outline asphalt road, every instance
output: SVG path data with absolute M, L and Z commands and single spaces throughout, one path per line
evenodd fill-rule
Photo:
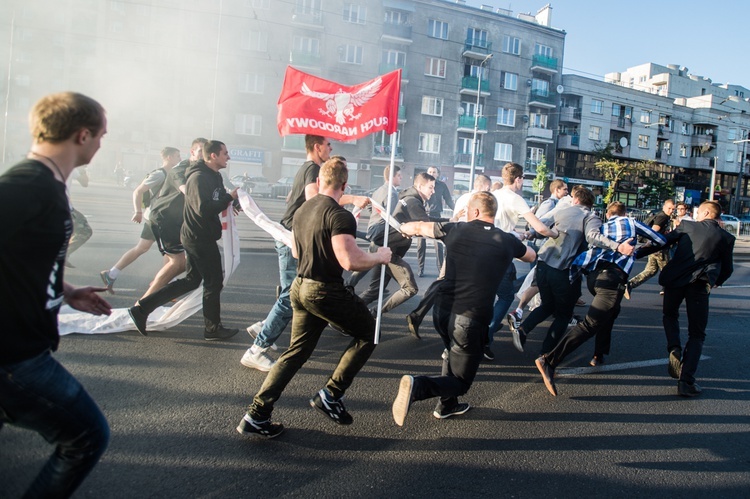
M 238 361 L 251 342 L 244 332 L 226 342 L 204 342 L 201 317 L 194 317 L 171 330 L 143 337 L 135 332 L 106 335 L 72 335 L 63 338 L 56 357 L 81 380 L 108 417 L 113 432 L 110 448 L 75 497 L 588 497 L 748 497 L 750 478 L 750 370 L 745 354 L 748 350 L 750 263 L 739 262 L 732 280 L 712 294 L 708 336 L 697 376 L 705 391 L 699 399 L 677 398 L 675 382 L 668 377 L 658 289 L 654 279 L 643 285 L 625 305 L 614 330 L 613 350 L 602 370 L 586 367 L 594 346 L 588 343 L 572 355 L 559 373 L 558 398 L 549 396 L 533 363 L 546 328 L 532 332 L 524 354 L 515 351 L 506 332 L 495 344 L 496 361 L 483 364 L 472 389 L 464 398 L 474 408 L 464 416 L 442 421 L 433 418 L 431 401 L 415 403 L 403 429 L 393 423 L 389 410 L 402 374 L 438 374 L 442 348 L 435 333 L 426 329 L 422 342 L 411 339 L 402 318 L 417 302 L 416 298 L 384 317 L 382 342 L 347 394 L 347 407 L 355 419 L 353 426 L 339 427 L 310 408 L 307 400 L 322 387 L 348 340 L 334 331 L 325 331 L 316 351 L 277 404 L 273 419 L 286 425 L 286 433 L 271 441 L 242 437 L 234 430 L 265 374 L 242 367 Z M 73 284 L 99 283 L 98 274 L 138 239 L 139 227 L 129 222 L 129 192 L 110 186 L 93 184 L 88 190 L 74 189 L 74 204 L 90 217 L 95 236 L 70 259 L 77 266 L 66 273 Z M 240 267 L 222 294 L 224 323 L 242 328 L 264 317 L 272 303 L 278 278 L 275 253 L 248 220 L 239 222 L 246 243 Z M 7 425 L 0 432 L 0 497 L 19 497 L 53 449 L 34 433 Z M 116 284 L 117 294 L 108 298 L 115 307 L 130 306 L 161 264 L 155 249 L 128 268 Z M 283 207 L 281 200 L 260 202 L 274 220 Z M 424 290 L 436 273 L 435 269 L 418 283 Z M 288 331 L 279 342 L 288 345 Z

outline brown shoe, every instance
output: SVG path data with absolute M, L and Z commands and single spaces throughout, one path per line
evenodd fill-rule
M 545 385 L 548 390 L 553 396 L 557 395 L 556 387 L 553 380 L 554 376 L 554 369 L 548 362 L 546 358 L 542 355 L 536 359 L 535 363 L 537 367 L 543 378 Z

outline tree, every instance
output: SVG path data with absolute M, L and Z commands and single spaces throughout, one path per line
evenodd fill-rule
M 605 206 L 614 200 L 618 182 L 627 177 L 635 176 L 645 169 L 645 163 L 641 162 L 637 163 L 627 163 L 612 159 L 601 159 L 594 164 L 601 174 L 607 184 L 606 191 L 603 201 Z
M 540 161 L 537 164 L 536 171 L 537 175 L 533 181 L 532 185 L 535 192 L 537 194 L 538 202 L 541 202 L 542 194 L 546 186 L 550 172 L 547 166 L 546 157 L 542 156 Z
M 654 175 L 642 177 L 642 181 L 645 186 L 638 192 L 639 200 L 643 208 L 651 208 L 660 207 L 663 201 L 674 197 L 675 191 L 673 183 L 661 178 L 656 174 L 652 174 Z

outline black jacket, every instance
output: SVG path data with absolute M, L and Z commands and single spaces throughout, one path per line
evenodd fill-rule
M 701 279 L 708 281 L 711 286 L 720 286 L 730 277 L 733 271 L 733 251 L 736 238 L 720 227 L 717 221 L 712 219 L 706 219 L 700 222 L 688 221 L 682 221 L 676 229 L 666 234 L 667 245 L 677 244 L 674 255 L 661 272 L 659 279 L 659 284 L 665 287 L 682 287 Z
M 229 206 L 233 199 L 224 187 L 221 175 L 209 168 L 203 160 L 199 160 L 188 168 L 186 172 L 186 189 L 184 213 L 184 221 L 181 232 L 183 243 L 186 239 L 197 240 L 203 239 L 216 241 L 220 238 L 222 229 L 219 214 Z

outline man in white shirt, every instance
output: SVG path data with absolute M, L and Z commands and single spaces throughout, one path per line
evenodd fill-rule
M 524 218 L 530 226 L 539 234 L 543 236 L 556 238 L 559 234 L 555 229 L 551 229 L 544 225 L 532 212 L 528 204 L 521 195 L 523 187 L 523 168 L 515 163 L 507 163 L 502 169 L 503 188 L 492 192 L 498 202 L 498 208 L 495 218 L 495 226 L 504 231 L 513 234 L 523 240 L 523 235 L 516 231 L 516 226 L 520 217 Z M 484 351 L 485 360 L 494 360 L 494 355 L 490 347 L 494 337 L 494 333 L 500 329 L 503 320 L 514 300 L 514 282 L 516 278 L 516 267 L 511 263 L 496 292 L 498 299 L 494 306 L 493 318 L 489 328 L 488 343 Z

